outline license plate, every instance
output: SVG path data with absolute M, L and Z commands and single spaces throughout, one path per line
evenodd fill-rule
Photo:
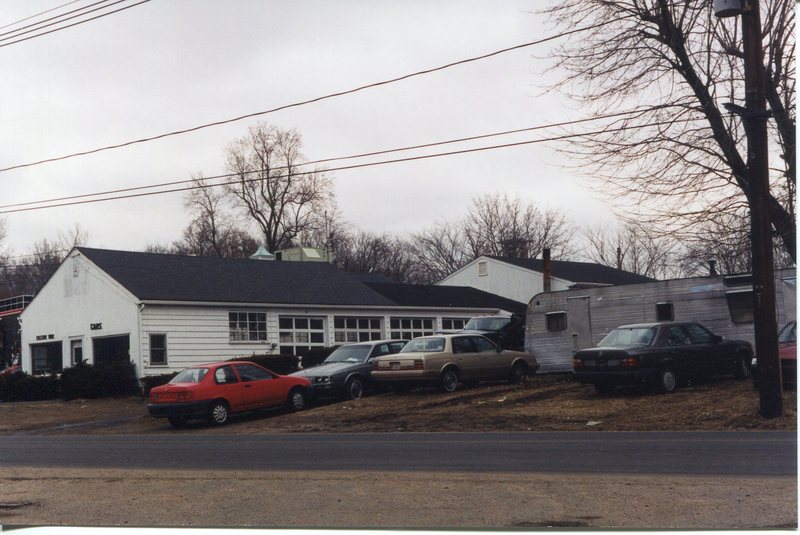
M 391 362 L 390 365 L 390 370 L 398 370 L 402 367 L 401 366 L 400 362 Z

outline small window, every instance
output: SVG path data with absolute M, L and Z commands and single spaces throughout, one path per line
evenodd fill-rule
M 166 334 L 150 334 L 150 365 L 167 365 L 167 357 Z
M 657 321 L 674 321 L 674 308 L 673 303 L 667 302 L 662 303 L 656 303 L 656 313 Z
M 488 263 L 484 261 L 478 263 L 478 272 L 479 276 L 484 276 L 488 275 Z
M 237 383 L 238 381 L 235 375 L 231 366 L 224 366 L 217 369 L 215 373 L 215 382 L 218 384 L 224 384 Z
M 753 302 L 753 294 L 752 290 L 746 290 L 744 291 L 730 292 L 726 294 L 731 320 L 735 323 L 751 323 L 754 321 Z
M 238 365 L 237 370 L 242 382 L 246 382 L 264 380 L 272 379 L 273 377 L 267 372 L 261 368 L 247 364 L 242 365 Z
M 566 312 L 555 312 L 551 313 L 545 313 L 546 323 L 546 327 L 548 331 L 559 331 L 567 329 L 567 317 Z

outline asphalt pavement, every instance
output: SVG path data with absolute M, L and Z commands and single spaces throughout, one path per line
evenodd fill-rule
M 167 436 L 163 435 L 0 436 L 0 467 L 52 467 L 71 468 L 329 471 L 470 472 L 706 475 L 759 476 L 797 476 L 797 435 L 793 432 L 580 432 L 313 434 Z

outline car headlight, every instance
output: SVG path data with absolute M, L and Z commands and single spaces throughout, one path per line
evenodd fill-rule
M 318 376 L 313 378 L 313 383 L 315 384 L 330 383 L 331 379 L 329 376 Z

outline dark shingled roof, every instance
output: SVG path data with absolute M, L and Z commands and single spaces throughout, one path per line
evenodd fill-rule
M 412 285 L 382 282 L 381 277 L 366 277 L 367 281 L 362 282 L 357 275 L 340 270 L 326 262 L 290 262 L 244 259 L 229 259 L 109 250 L 80 247 L 79 251 L 141 300 L 204 302 L 338 305 L 370 306 L 496 308 L 524 314 L 527 305 L 472 288 L 429 285 Z
M 497 308 L 524 315 L 528 305 L 471 287 L 387 283 L 366 283 L 369 287 L 400 306 L 445 308 L 450 307 L 487 308 Z
M 577 283 L 594 283 L 615 285 L 632 284 L 646 282 L 652 282 L 656 280 L 645 276 L 594 263 L 552 260 L 551 265 L 551 277 L 563 279 Z M 539 259 L 517 258 L 494 256 L 487 256 L 490 258 L 537 272 L 543 272 L 543 261 Z
M 243 259 L 230 259 L 105 250 L 80 247 L 79 251 L 141 300 L 232 302 L 291 304 L 356 305 L 392 306 L 391 301 L 327 262 L 289 262 Z

